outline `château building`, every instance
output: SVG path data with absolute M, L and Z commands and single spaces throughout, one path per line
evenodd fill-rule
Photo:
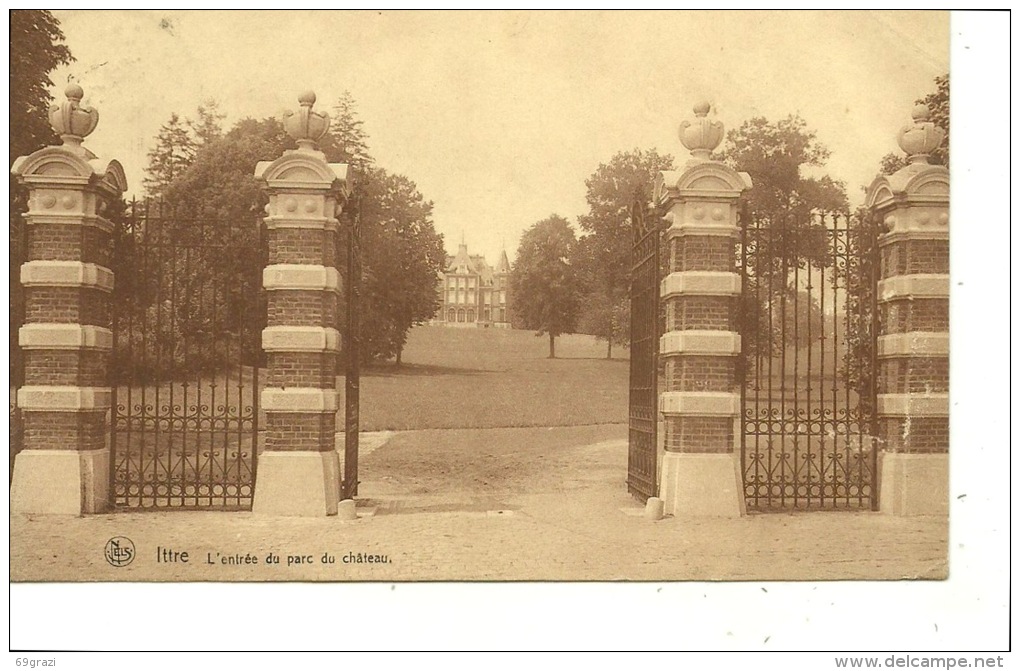
M 456 255 L 447 257 L 446 268 L 440 279 L 438 290 L 440 295 L 441 307 L 434 321 L 438 324 L 462 327 L 481 327 L 510 328 L 510 303 L 509 286 L 510 264 L 504 249 L 496 268 L 491 267 L 482 255 L 469 255 L 466 244 L 462 242 Z

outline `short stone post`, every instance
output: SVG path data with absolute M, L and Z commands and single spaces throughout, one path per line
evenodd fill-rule
M 656 178 L 654 200 L 666 214 L 669 272 L 660 286 L 666 312 L 665 332 L 660 341 L 660 354 L 665 360 L 665 384 L 659 400 L 664 420 L 664 448 L 659 489 L 667 515 L 736 516 L 744 513 L 743 483 L 739 466 L 740 397 L 737 368 L 741 342 L 736 321 L 741 285 L 736 266 L 737 220 L 738 204 L 743 192 L 751 187 L 751 178 L 709 158 L 723 138 L 723 124 L 707 118 L 711 105 L 703 102 L 695 107 L 696 120 L 682 122 L 679 131 L 681 142 L 693 155 L 681 170 L 661 172 Z
M 53 513 L 78 515 L 103 511 L 109 503 L 110 450 L 108 446 L 111 393 L 108 378 L 108 359 L 112 344 L 110 325 L 110 295 L 114 281 L 110 260 L 111 223 L 103 216 L 111 202 L 119 198 L 127 187 L 124 171 L 117 161 L 102 161 L 82 145 L 83 138 L 97 128 L 98 111 L 81 105 L 83 89 L 74 83 L 65 89 L 66 102 L 50 106 L 49 121 L 63 142 L 17 158 L 10 170 L 29 191 L 29 208 L 25 216 L 27 235 L 27 262 L 21 266 L 20 279 L 25 291 L 25 322 L 19 332 L 19 343 L 25 355 L 24 385 L 17 393 L 17 402 L 23 414 L 23 449 L 15 459 L 10 506 L 15 513 Z
M 268 325 L 263 334 L 263 347 L 268 356 L 266 382 L 260 405 L 266 416 L 266 442 L 264 452 L 259 456 L 253 513 L 284 516 L 324 516 L 337 514 L 340 485 L 339 459 L 335 446 L 338 393 L 336 387 L 336 359 L 339 347 L 337 324 L 340 284 L 335 245 L 340 226 L 337 217 L 348 194 L 347 165 L 327 163 L 316 142 L 328 132 L 329 116 L 312 111 L 315 94 L 307 91 L 299 97 L 301 109 L 284 117 L 285 129 L 300 145 L 274 161 L 259 162 L 255 174 L 264 184 L 269 197 L 266 220 L 269 260 L 262 277 L 268 297 Z
M 909 158 L 909 164 L 892 175 L 877 177 L 868 189 L 867 203 L 880 227 L 880 277 L 878 288 L 880 319 L 878 343 L 878 431 L 881 449 L 879 463 L 879 505 L 882 512 L 903 515 L 946 515 L 949 507 L 948 479 L 949 403 L 948 395 L 949 313 L 949 246 L 948 237 L 949 171 L 946 167 L 928 164 L 928 156 L 942 142 L 944 131 L 929 121 L 929 108 L 920 104 L 913 109 L 913 123 L 900 130 L 897 141 Z

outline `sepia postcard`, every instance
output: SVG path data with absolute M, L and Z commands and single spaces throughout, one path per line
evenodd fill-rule
M 11 11 L 10 440 L 10 579 L 12 583 L 410 583 L 493 582 L 944 581 L 950 577 L 950 510 L 965 493 L 950 485 L 950 311 L 950 210 L 950 58 L 951 14 L 940 11 L 106 11 Z

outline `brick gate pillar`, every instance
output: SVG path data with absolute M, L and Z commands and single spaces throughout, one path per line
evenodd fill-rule
M 941 142 L 945 132 L 929 121 L 929 109 L 922 104 L 913 108 L 913 124 L 903 127 L 898 136 L 898 143 L 909 158 L 909 164 L 892 175 L 877 177 L 868 189 L 867 202 L 881 233 L 878 239 L 880 251 L 878 366 L 878 431 L 881 448 L 879 456 L 879 510 L 900 515 L 948 514 L 948 474 L 949 410 L 948 387 L 949 321 L 949 244 L 948 240 L 949 172 L 946 167 L 928 164 L 928 156 Z
M 66 102 L 50 106 L 49 121 L 63 142 L 15 159 L 11 171 L 29 191 L 29 209 L 24 216 L 27 233 L 27 262 L 21 266 L 20 276 L 25 298 L 25 322 L 19 332 L 19 343 L 24 353 L 24 385 L 17 393 L 17 403 L 23 414 L 23 450 L 16 456 L 11 493 L 12 512 L 79 514 L 100 512 L 108 506 L 110 462 L 108 414 L 112 397 L 107 375 L 112 339 L 110 328 L 110 295 L 114 281 L 110 260 L 112 223 L 103 216 L 111 202 L 120 198 L 127 186 L 124 171 L 117 161 L 101 161 L 81 143 L 97 126 L 98 111 L 81 105 L 83 89 L 74 83 L 65 89 Z
M 316 144 L 328 131 L 329 116 L 312 111 L 315 94 L 307 91 L 299 97 L 301 109 L 284 117 L 285 130 L 298 142 L 298 149 L 287 151 L 278 159 L 257 164 L 255 176 L 263 181 L 269 200 L 265 221 L 268 237 L 268 264 L 262 277 L 268 298 L 268 325 L 263 334 L 263 348 L 267 355 L 267 375 L 260 406 L 266 417 L 266 450 L 259 457 L 253 507 L 255 513 L 286 516 L 324 516 L 337 514 L 340 491 L 339 457 L 335 449 L 336 413 L 339 405 L 336 384 L 336 359 L 339 347 L 337 324 L 340 283 L 336 254 L 336 240 L 339 233 L 338 215 L 348 194 L 347 165 L 328 163 Z
M 743 192 L 751 187 L 751 178 L 709 158 L 724 136 L 722 123 L 707 118 L 711 105 L 703 102 L 695 107 L 696 120 L 682 122 L 679 132 L 682 144 L 691 151 L 691 158 L 681 170 L 661 172 L 656 178 L 654 198 L 669 223 L 666 233 L 669 267 L 660 292 L 665 305 L 665 332 L 660 341 L 660 355 L 665 361 L 665 380 L 658 404 L 664 419 L 664 447 L 659 490 L 667 515 L 737 516 L 744 512 L 743 488 L 739 463 L 740 392 L 736 364 L 741 350 L 736 318 L 741 288 L 736 259 L 738 204 Z

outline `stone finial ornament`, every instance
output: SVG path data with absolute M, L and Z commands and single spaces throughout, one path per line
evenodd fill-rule
M 704 101 L 697 104 L 693 109 L 697 119 L 692 121 L 686 120 L 680 124 L 678 132 L 681 143 L 689 150 L 695 159 L 704 160 L 709 160 L 711 153 L 723 141 L 724 127 L 721 122 L 707 119 L 707 115 L 711 109 L 710 103 Z
M 296 140 L 300 150 L 317 151 L 318 142 L 328 131 L 330 123 L 328 114 L 311 111 L 316 99 L 314 91 L 305 91 L 299 95 L 300 110 L 285 112 L 283 116 L 283 124 L 287 133 Z
M 917 104 L 912 111 L 913 124 L 902 127 L 897 136 L 897 141 L 900 147 L 908 156 L 910 163 L 928 163 L 931 152 L 939 147 L 945 136 L 945 130 L 930 121 L 930 111 L 927 105 Z
M 99 115 L 97 109 L 81 106 L 80 104 L 84 94 L 82 87 L 72 83 L 66 87 L 64 93 L 67 100 L 63 103 L 51 105 L 48 116 L 52 129 L 61 136 L 63 144 L 72 148 L 80 148 L 84 138 L 94 131 L 99 121 Z

